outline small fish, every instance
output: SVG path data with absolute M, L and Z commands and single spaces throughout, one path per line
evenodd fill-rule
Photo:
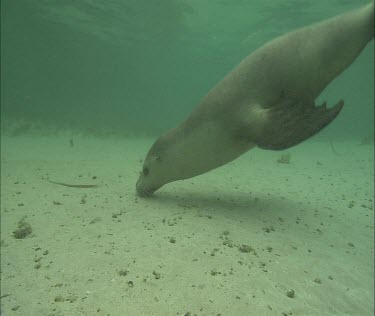
M 42 178 L 42 179 L 51 183 L 68 187 L 79 188 L 94 188 L 99 187 L 99 185 L 93 184 L 67 184 L 65 183 L 52 181 L 44 178 Z

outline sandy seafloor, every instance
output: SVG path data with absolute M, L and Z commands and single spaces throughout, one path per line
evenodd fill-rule
M 333 152 L 328 142 L 315 138 L 287 151 L 291 154 L 290 164 L 277 163 L 281 153 L 254 149 L 230 164 L 199 177 L 169 184 L 160 190 L 154 198 L 142 199 L 135 196 L 135 185 L 143 159 L 153 139 L 107 139 L 76 137 L 72 148 L 67 137 L 3 137 L 1 149 L 1 315 L 212 315 L 373 315 L 374 305 L 374 225 L 373 208 L 374 188 L 373 145 L 359 145 L 359 141 L 334 142 L 335 149 L 339 155 Z M 32 226 L 32 234 L 23 239 L 16 239 L 12 234 L 21 218 Z M 76 184 L 98 183 L 101 187 L 88 189 L 64 187 L 44 181 L 42 177 L 57 181 Z M 294 290 L 294 298 L 286 296 L 289 290 Z

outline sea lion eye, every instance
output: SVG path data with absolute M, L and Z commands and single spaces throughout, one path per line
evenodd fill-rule
M 147 176 L 149 173 L 149 169 L 146 167 L 144 167 L 142 173 L 143 171 L 143 175 Z

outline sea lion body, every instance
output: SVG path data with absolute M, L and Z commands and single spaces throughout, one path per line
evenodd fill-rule
M 338 114 L 344 105 L 342 101 L 328 109 L 325 104 L 316 108 L 314 101 L 326 86 L 353 62 L 365 46 L 374 36 L 374 2 L 363 7 L 310 26 L 305 27 L 276 38 L 255 51 L 247 57 L 206 95 L 185 121 L 159 138 L 153 145 L 146 156 L 141 174 L 137 183 L 137 193 L 142 196 L 151 194 L 163 185 L 172 181 L 193 177 L 228 163 L 255 146 L 266 149 L 280 150 L 288 148 L 299 143 L 313 135 L 330 123 Z

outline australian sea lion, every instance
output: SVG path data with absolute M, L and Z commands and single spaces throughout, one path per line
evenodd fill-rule
M 206 95 L 185 121 L 159 138 L 150 149 L 144 162 L 142 171 L 136 186 L 138 194 L 142 196 L 149 195 L 168 182 L 196 176 L 228 163 L 255 146 L 266 149 L 280 150 L 288 148 L 305 140 L 329 124 L 338 114 L 343 106 L 343 101 L 339 101 L 334 107 L 327 108 L 325 103 L 320 106 L 315 106 L 315 100 L 327 85 L 353 62 L 367 44 L 374 36 L 374 1 L 372 3 L 350 12 L 297 30 L 276 38 L 255 51 L 247 57 Z

